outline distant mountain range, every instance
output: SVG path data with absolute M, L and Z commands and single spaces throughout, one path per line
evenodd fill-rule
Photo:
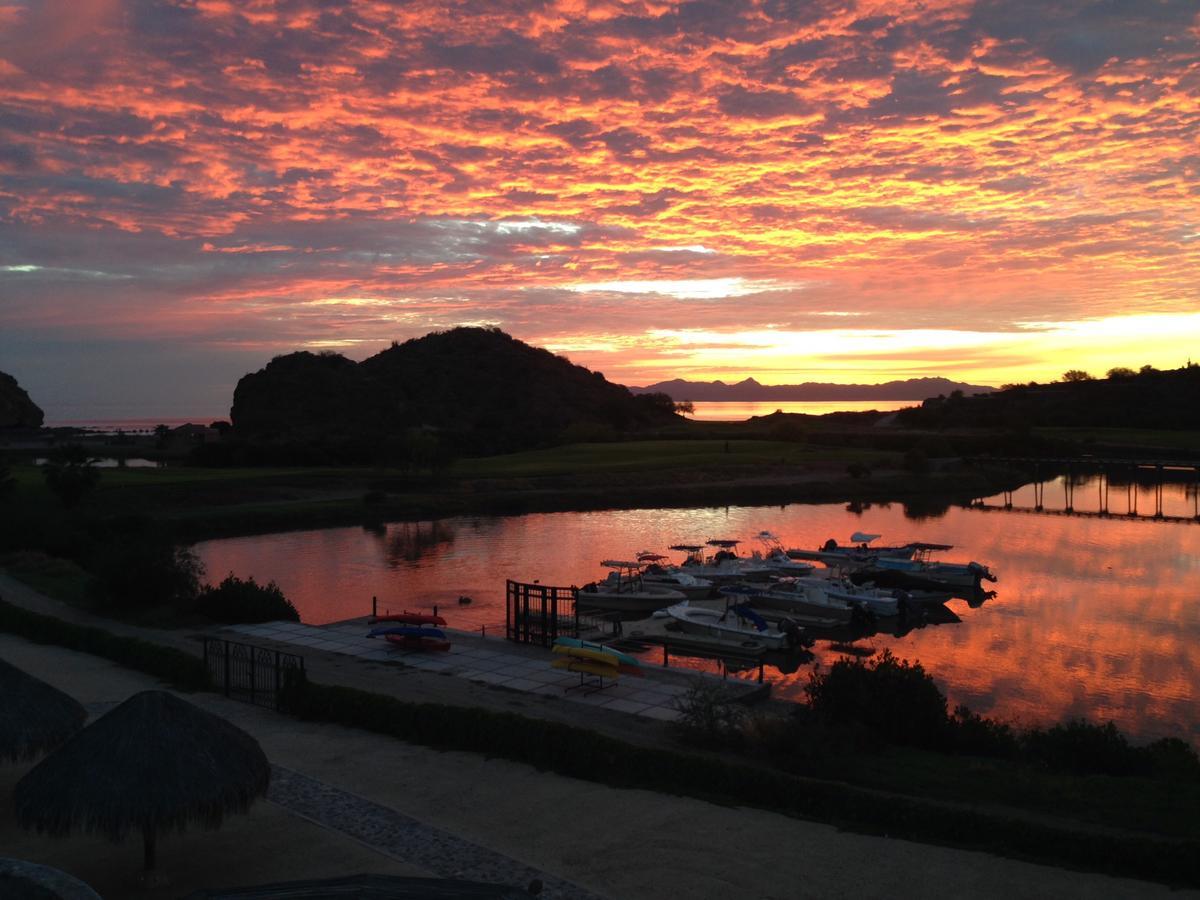
M 995 392 L 995 387 L 959 383 L 938 376 L 891 381 L 880 384 L 845 384 L 810 382 L 792 385 L 763 385 L 751 377 L 730 385 L 721 381 L 697 382 L 675 379 L 646 386 L 628 388 L 634 394 L 665 393 L 675 401 L 717 402 L 722 401 L 799 401 L 922 400 L 960 390 L 966 396 Z

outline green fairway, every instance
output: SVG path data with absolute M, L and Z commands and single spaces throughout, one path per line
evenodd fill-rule
M 493 457 L 460 460 L 450 471 L 456 477 L 526 477 L 612 471 L 619 472 L 689 468 L 737 467 L 763 465 L 799 465 L 859 461 L 873 463 L 893 458 L 894 454 L 871 450 L 816 448 L 792 442 L 757 440 L 664 440 L 609 443 L 582 443 Z

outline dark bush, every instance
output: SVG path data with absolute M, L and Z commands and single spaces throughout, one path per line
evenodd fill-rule
M 253 577 L 243 580 L 231 573 L 215 587 L 206 584 L 198 594 L 196 610 L 208 618 L 226 624 L 254 623 L 283 620 L 300 622 L 299 613 L 273 580 L 265 585 L 258 584 Z
M 59 499 L 64 508 L 74 508 L 95 488 L 100 478 L 100 471 L 95 467 L 94 462 L 81 445 L 67 445 L 53 450 L 42 468 L 47 486 Z
M 1078 774 L 1097 774 L 1120 775 L 1147 774 L 1151 771 L 1151 760 L 1146 752 L 1133 747 L 1111 721 L 1100 726 L 1081 720 L 1074 720 L 1045 729 L 1032 729 L 1023 735 L 1024 752 L 1028 759 L 1045 765 L 1053 770 Z
M 737 747 L 742 743 L 742 727 L 745 716 L 745 709 L 725 686 L 697 679 L 675 703 L 681 717 L 674 723 L 685 738 L 701 746 L 716 747 Z
M 1186 742 L 1177 738 L 1162 738 L 1140 749 L 1147 756 L 1155 776 L 1175 778 L 1193 781 L 1200 781 L 1200 758 L 1193 747 Z
M 963 704 L 955 709 L 949 721 L 950 747 L 955 753 L 974 756 L 1009 758 L 1015 758 L 1020 753 L 1020 742 L 1017 734 L 1010 725 L 976 714 Z
M 882 739 L 893 743 L 935 749 L 945 748 L 949 739 L 949 721 L 946 698 L 920 664 L 898 659 L 886 648 L 879 657 L 869 661 L 841 659 L 835 662 L 826 673 L 814 671 L 805 689 L 814 713 L 828 724 L 855 723 L 869 728 Z
M 97 546 L 90 556 L 87 567 L 96 577 L 96 602 L 102 608 L 118 610 L 144 609 L 162 606 L 190 607 L 198 594 L 204 567 L 190 550 L 177 546 L 166 536 L 147 528 L 117 534 Z

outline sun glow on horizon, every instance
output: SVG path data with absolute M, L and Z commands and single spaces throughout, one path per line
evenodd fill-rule
M 22 3 L 0 11 L 0 363 L 47 394 L 59 392 L 70 355 L 84 344 L 120 355 L 170 342 L 216 370 L 212 403 L 256 360 L 244 354 L 328 345 L 361 355 L 432 330 L 479 322 L 568 353 L 628 384 L 674 377 L 882 381 L 932 373 L 982 383 L 1053 379 L 1069 368 L 1183 364 L 1195 341 L 1200 275 L 1194 135 L 1200 133 L 1200 7 L 1186 0 L 1141 4 L 1027 3 L 1016 12 L 995 0 L 940 0 L 936 5 L 809 3 L 802 27 L 780 3 L 649 5 L 619 0 L 602 9 L 551 0 L 534 17 L 497 5 L 389 4 L 353 0 L 316 10 L 277 0 L 246 4 L 157 0 L 127 16 L 119 3 L 101 0 L 66 18 Z

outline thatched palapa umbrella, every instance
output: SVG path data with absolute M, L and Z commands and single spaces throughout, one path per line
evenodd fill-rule
M 30 759 L 59 745 L 81 728 L 87 717 L 85 708 L 72 697 L 0 659 L 0 760 L 15 762 Z
M 131 832 L 141 832 L 144 842 L 146 871 L 154 869 L 156 836 L 195 823 L 217 828 L 227 813 L 245 812 L 256 798 L 266 793 L 270 776 L 269 764 L 257 741 L 238 727 L 173 695 L 159 691 L 146 691 L 133 696 L 91 725 L 37 765 L 17 783 L 14 794 L 18 821 L 22 827 L 61 836 L 75 829 L 101 833 L 115 840 L 122 840 Z

